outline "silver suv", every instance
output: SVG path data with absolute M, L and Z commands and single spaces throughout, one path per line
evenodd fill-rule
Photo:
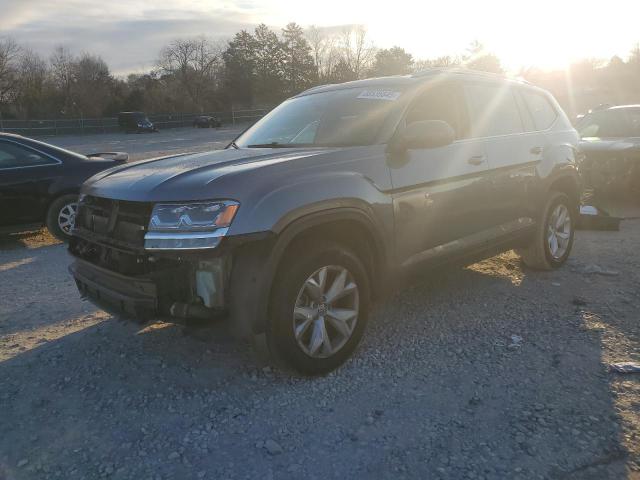
M 558 268 L 571 252 L 580 193 L 576 162 L 578 135 L 553 97 L 547 92 L 526 83 L 475 72 L 437 69 L 413 75 L 381 78 L 317 87 L 287 100 L 233 141 L 225 150 L 156 159 L 120 166 L 92 177 L 83 187 L 70 250 L 76 259 L 70 268 L 82 295 L 112 311 L 134 318 L 211 319 L 224 316 L 238 336 L 251 339 L 258 349 L 301 373 L 318 374 L 335 369 L 351 355 L 365 331 L 371 303 L 386 289 L 408 273 L 452 261 L 472 261 L 517 247 L 526 265 L 539 269 Z

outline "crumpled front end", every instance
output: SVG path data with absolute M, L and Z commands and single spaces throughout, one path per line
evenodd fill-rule
M 148 252 L 144 247 L 144 240 L 153 205 L 149 203 L 121 201 L 94 197 L 84 197 L 80 203 L 72 237 L 69 244 L 69 252 L 76 258 L 70 269 L 81 295 L 102 308 L 123 317 L 143 321 L 153 318 L 189 318 L 212 319 L 224 314 L 226 306 L 226 289 L 231 267 L 231 252 L 227 249 L 217 249 L 205 251 Z
M 610 144 L 606 142 L 597 143 L 589 142 L 582 142 L 581 149 L 585 156 L 581 166 L 581 171 L 586 187 L 601 195 L 614 195 L 634 193 L 640 192 L 640 145 L 631 145 L 625 142 Z

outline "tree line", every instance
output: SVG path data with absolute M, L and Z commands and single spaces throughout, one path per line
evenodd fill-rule
M 418 60 L 398 45 L 387 49 L 376 48 L 365 27 L 357 25 L 329 28 L 311 26 L 305 29 L 295 23 L 290 23 L 278 32 L 261 23 L 253 31 L 241 30 L 228 41 L 216 40 L 204 36 L 176 39 L 162 48 L 154 65 L 148 72 L 120 78 L 114 75 L 101 57 L 91 53 L 76 54 L 66 47 L 58 45 L 47 58 L 6 38 L 0 40 L 0 113 L 4 119 L 67 118 L 112 116 L 122 110 L 141 110 L 151 113 L 169 113 L 206 112 L 274 105 L 286 98 L 315 85 L 342 82 L 375 76 L 405 74 L 431 67 L 463 67 L 490 72 L 504 73 L 499 58 L 486 50 L 480 42 L 474 42 L 460 55 Z M 563 72 L 550 72 L 534 69 L 521 70 L 520 76 L 552 91 L 571 115 L 601 103 L 640 103 L 640 47 L 635 47 L 627 61 L 617 56 L 607 62 L 590 59 L 578 62 Z

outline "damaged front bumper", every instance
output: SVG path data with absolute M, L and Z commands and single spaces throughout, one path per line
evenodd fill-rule
M 82 297 L 88 299 L 105 310 L 125 316 L 141 320 L 150 319 L 157 315 L 159 302 L 156 284 L 150 280 L 133 278 L 115 273 L 82 260 L 77 259 L 69 266 L 69 270 L 75 280 L 78 289 Z
M 173 321 L 190 319 L 211 320 L 223 317 L 226 312 L 226 293 L 231 264 L 230 253 L 214 256 L 183 252 L 179 254 L 158 254 L 141 250 L 128 250 L 87 240 L 76 236 L 70 242 L 69 251 L 76 258 L 69 268 L 81 296 L 102 308 L 121 317 L 142 322 L 156 318 L 169 319 Z

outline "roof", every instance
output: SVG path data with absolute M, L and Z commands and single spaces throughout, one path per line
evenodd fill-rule
M 530 83 L 523 79 L 516 79 L 508 77 L 502 74 L 482 71 L 459 67 L 432 67 L 412 74 L 412 77 L 417 78 L 421 78 L 441 74 L 458 75 L 472 77 L 488 78 L 498 80 L 522 84 L 530 85 Z
M 329 84 L 313 87 L 302 92 L 297 96 L 302 96 L 313 93 L 351 88 L 363 88 L 387 85 L 391 84 L 398 85 L 414 85 L 422 83 L 438 75 L 452 75 L 476 78 L 489 79 L 524 85 L 532 85 L 525 80 L 509 78 L 503 75 L 457 67 L 454 68 L 442 67 L 429 68 L 409 75 L 399 75 L 382 77 L 378 77 L 352 81 L 336 84 Z
M 640 109 L 640 104 L 634 104 L 630 105 L 621 105 L 609 107 L 607 110 L 613 110 L 632 109 Z

